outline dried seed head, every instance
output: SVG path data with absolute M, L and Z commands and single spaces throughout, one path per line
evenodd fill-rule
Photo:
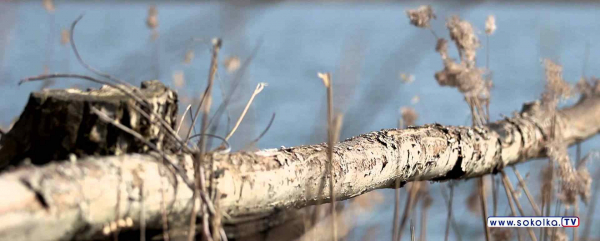
M 150 6 L 148 9 L 148 15 L 146 21 L 147 26 L 151 29 L 153 29 L 153 30 L 157 28 L 159 23 L 158 22 L 158 12 L 156 6 Z
M 546 84 L 544 93 L 542 95 L 542 102 L 545 107 L 553 109 L 556 107 L 557 102 L 561 99 L 565 99 L 571 96 L 572 89 L 570 85 L 563 79 L 562 74 L 562 67 L 553 61 L 548 59 L 544 59 L 543 62 L 546 78 L 547 83 Z
M 440 53 L 442 60 L 444 60 L 448 58 L 448 51 L 447 40 L 443 38 L 439 38 L 437 41 L 436 46 L 436 52 Z
M 449 31 L 451 39 L 454 41 L 461 57 L 461 61 L 466 63 L 467 67 L 472 68 L 475 63 L 476 51 L 479 46 L 479 40 L 475 34 L 472 26 L 469 22 L 462 20 L 457 16 L 453 16 L 447 21 L 446 25 Z
M 49 13 L 53 13 L 55 11 L 55 7 L 54 2 L 53 0 L 42 0 L 42 3 L 45 10 Z
M 184 87 L 186 82 L 185 80 L 184 73 L 185 72 L 178 70 L 180 71 L 175 71 L 172 76 L 172 80 L 175 87 L 180 88 Z
M 589 81 L 582 77 L 578 82 L 575 87 L 576 91 L 582 95 L 582 97 L 589 97 L 595 94 L 599 94 L 600 92 L 600 79 L 594 77 L 590 78 L 590 80 Z
M 63 29 L 62 31 L 61 29 L 61 38 L 60 42 L 62 45 L 66 45 L 66 44 L 70 43 L 70 33 L 67 29 Z
M 488 15 L 488 17 L 486 19 L 485 27 L 485 31 L 487 35 L 491 35 L 495 32 L 496 28 L 495 18 L 494 15 Z
M 414 75 L 405 73 L 401 73 L 400 72 L 399 77 L 403 83 L 408 83 L 406 84 L 414 82 L 415 78 Z
M 184 61 L 182 61 L 186 64 L 190 64 L 192 60 L 193 60 L 195 55 L 193 50 L 188 50 L 185 55 L 184 57 Z
M 436 18 L 436 16 L 433 11 L 432 7 L 429 5 L 423 5 L 415 9 L 411 10 L 407 10 L 406 13 L 409 19 L 411 24 L 417 27 L 422 28 L 429 28 L 429 23 L 431 20 Z
M 232 73 L 239 69 L 240 65 L 241 67 L 241 62 L 238 56 L 233 56 L 228 58 L 223 63 L 227 71 L 227 72 Z
M 401 116 L 405 126 L 414 126 L 418 118 L 418 114 L 415 109 L 414 109 L 410 107 L 402 107 L 400 108 Z

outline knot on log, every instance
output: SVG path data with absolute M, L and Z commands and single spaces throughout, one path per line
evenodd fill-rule
M 10 165 L 17 165 L 28 159 L 34 164 L 44 164 L 54 160 L 63 160 L 68 158 L 71 153 L 78 157 L 93 156 L 118 155 L 126 153 L 144 153 L 149 150 L 142 142 L 112 125 L 101 120 L 91 110 L 91 106 L 103 111 L 115 120 L 137 132 L 161 149 L 168 149 L 173 148 L 168 144 L 165 132 L 160 130 L 160 125 L 155 118 L 150 120 L 139 113 L 140 109 L 147 112 L 154 112 L 168 123 L 171 127 L 175 126 L 177 111 L 177 94 L 157 80 L 142 82 L 141 88 L 125 87 L 147 103 L 142 105 L 120 90 L 106 85 L 98 89 L 84 91 L 76 89 L 62 89 L 46 90 L 32 93 L 24 110 L 12 129 L 0 139 L 0 168 Z

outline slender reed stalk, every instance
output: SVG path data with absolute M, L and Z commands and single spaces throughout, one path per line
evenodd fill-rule
M 537 205 L 535 201 L 526 184 L 526 183 L 514 165 L 512 168 L 517 178 L 527 197 L 529 202 L 533 209 L 536 216 L 541 216 L 542 214 L 540 209 Z

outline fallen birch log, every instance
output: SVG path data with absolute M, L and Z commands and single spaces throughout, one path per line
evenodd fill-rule
M 433 180 L 466 179 L 492 173 L 506 166 L 545 156 L 545 146 L 550 139 L 554 119 L 556 135 L 569 145 L 591 137 L 600 130 L 600 90 L 592 94 L 584 95 L 577 104 L 559 111 L 547 111 L 537 102 L 526 104 L 520 113 L 480 128 L 474 128 L 434 124 L 399 130 L 395 129 L 383 130 L 354 137 L 337 144 L 334 148 L 335 195 L 338 200 L 348 199 L 376 189 L 393 187 L 396 179 L 404 183 L 416 180 Z M 92 157 L 74 162 L 53 163 L 40 167 L 22 167 L 0 175 L 0 187 L 3 193 L 0 202 L 0 240 L 52 240 L 101 238 L 108 224 L 118 216 L 131 222 L 131 229 L 139 229 L 140 217 L 145 217 L 145 227 L 160 229 L 162 194 L 163 190 L 170 223 L 186 225 L 190 212 L 192 192 L 180 179 L 163 165 L 159 155 L 147 154 L 129 154 L 117 156 Z M 221 212 L 233 217 L 291 208 L 298 208 L 316 203 L 318 182 L 327 172 L 326 144 L 313 145 L 226 154 L 211 154 L 215 161 L 216 187 L 221 195 L 217 202 Z M 188 155 L 173 156 L 192 178 L 192 157 Z M 330 199 L 327 181 L 321 195 L 326 200 Z

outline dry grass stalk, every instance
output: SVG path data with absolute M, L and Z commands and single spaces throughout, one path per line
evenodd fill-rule
M 529 191 L 529 190 L 525 181 L 518 171 L 515 166 L 512 166 L 512 168 L 515 174 L 519 181 L 520 185 L 523 189 L 533 209 L 536 216 L 542 216 L 541 210 L 540 209 L 535 201 L 535 200 L 533 196 Z
M 426 241 L 427 225 L 427 213 L 433 202 L 433 200 L 429 192 L 429 183 L 423 180 L 422 185 L 420 197 L 421 201 L 421 214 L 420 233 L 419 240 L 422 241 Z
M 222 44 L 221 39 L 213 39 L 213 50 L 207 83 L 208 81 L 201 103 L 197 108 L 196 113 L 192 122 L 192 126 L 194 125 L 200 112 L 203 112 L 201 124 L 201 136 L 198 145 L 199 147 L 195 157 L 194 166 L 195 185 L 192 203 L 192 210 L 190 218 L 190 225 L 188 239 L 189 241 L 193 241 L 195 237 L 196 215 L 197 215 L 196 202 L 201 192 L 205 194 L 207 192 L 206 187 L 204 184 L 204 173 L 203 171 L 204 159 L 206 152 L 206 137 L 208 126 L 208 121 L 212 99 L 211 95 L 215 76 L 218 66 L 218 54 Z M 212 240 L 208 224 L 208 216 L 206 210 L 206 201 L 202 204 L 203 214 L 203 235 L 208 240 Z M 213 187 L 212 182 L 215 175 L 212 175 L 213 167 L 212 159 L 211 157 L 210 169 L 211 185 L 209 186 Z M 189 140 L 191 129 L 188 133 L 186 140 Z
M 454 185 L 451 181 L 448 184 L 450 190 L 449 196 L 444 190 L 444 185 L 440 186 L 440 191 L 444 200 L 446 203 L 448 209 L 448 213 L 445 232 L 445 241 L 448 241 L 449 237 L 449 232 L 451 226 L 454 231 L 458 241 L 461 241 L 462 239 L 459 228 L 454 219 L 452 213 L 453 208 L 452 201 L 453 203 L 454 189 Z
M 482 213 L 482 223 L 484 227 L 486 240 L 491 241 L 489 228 L 487 224 L 487 219 L 488 215 L 487 210 L 487 204 L 485 188 L 484 178 L 480 177 L 478 181 L 479 185 L 480 193 L 480 197 Z
M 400 181 L 396 179 L 395 186 L 395 199 L 394 214 L 393 227 L 392 232 L 393 240 L 399 240 L 399 235 L 400 231 L 399 230 L 400 226 L 399 222 L 400 216 L 399 218 L 400 200 Z M 398 128 L 402 129 L 407 127 L 405 126 L 415 125 L 416 121 L 418 117 L 418 113 L 414 109 L 410 107 L 401 107 L 400 110 L 401 118 L 399 119 Z
M 328 125 L 328 152 L 327 152 L 329 164 L 329 189 L 331 201 L 332 233 L 332 237 L 334 241 L 338 241 L 337 226 L 337 221 L 336 208 L 335 204 L 336 200 L 334 193 L 334 187 L 335 183 L 333 157 L 333 148 L 339 137 L 339 132 L 341 128 L 341 116 L 336 116 L 334 121 L 333 97 L 332 82 L 330 73 L 318 73 L 318 77 L 321 78 L 327 90 L 327 99 L 328 107 L 327 111 Z M 321 193 L 321 190 L 318 191 Z
M 402 217 L 401 217 L 398 229 L 397 240 L 401 240 L 402 238 L 403 231 L 405 227 L 407 220 L 414 208 L 414 204 L 418 199 L 419 190 L 422 182 L 416 181 L 414 182 L 408 183 L 406 187 L 409 191 L 409 195 L 407 195 L 407 199 L 403 213 Z
M 511 193 L 512 198 L 513 198 L 516 205 L 519 211 L 519 212 L 522 216 L 526 216 L 522 207 L 518 199 L 515 194 L 515 191 L 508 177 L 504 171 L 503 170 L 501 171 L 502 177 L 506 186 Z M 537 239 L 531 227 L 528 227 L 527 229 L 530 236 L 531 240 L 536 241 Z
M 509 204 L 511 212 L 511 216 L 516 216 L 517 211 L 516 213 L 515 205 L 513 201 L 512 194 L 508 186 L 510 184 L 506 183 L 508 182 L 507 178 L 506 178 L 503 176 L 502 180 L 507 199 L 508 199 Z M 517 237 L 519 240 L 519 241 L 521 240 L 521 236 L 520 236 L 517 231 Z
M 267 85 L 267 83 L 260 82 L 257 86 L 246 105 L 244 109 L 233 128 L 225 138 L 225 140 L 229 140 L 229 139 L 235 132 L 241 123 L 243 119 L 254 99 Z

